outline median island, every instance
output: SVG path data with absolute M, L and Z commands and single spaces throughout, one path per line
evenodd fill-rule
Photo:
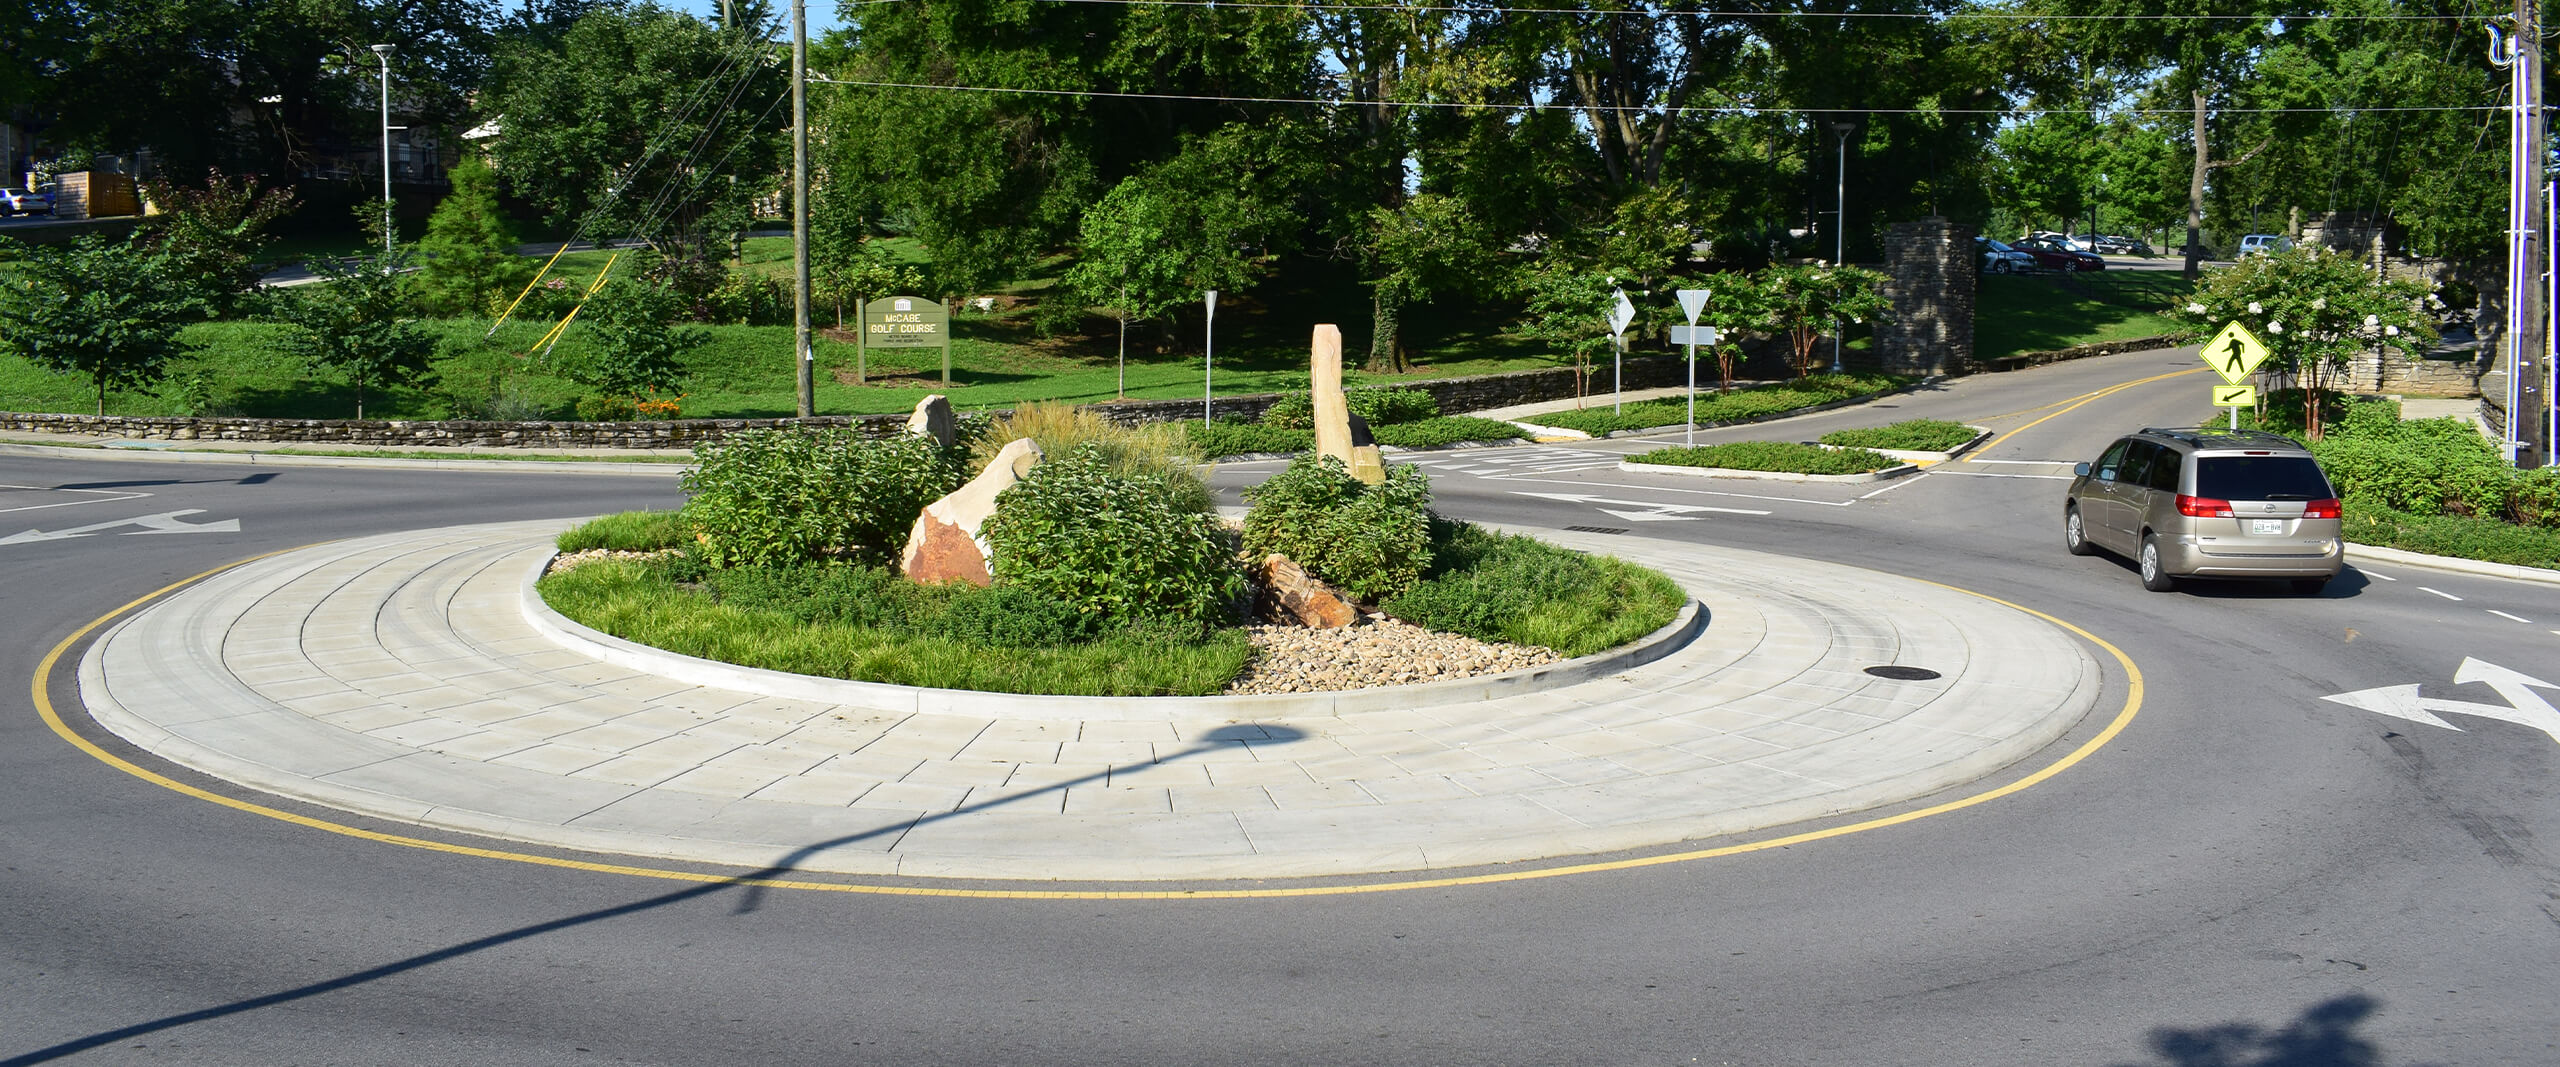
M 1121 426 L 1063 405 L 1028 405 L 1001 419 L 955 419 L 939 397 L 927 398 L 903 436 L 870 440 L 844 429 L 747 431 L 698 448 L 681 510 L 610 515 L 567 532 L 537 591 L 569 620 L 630 642 L 724 663 L 830 678 L 989 692 L 1108 696 L 1179 696 L 1340 690 L 1502 674 L 1610 650 L 1663 630 L 1688 602 L 1674 581 L 1647 568 L 1449 520 L 1430 512 L 1428 482 L 1417 467 L 1384 463 L 1347 416 L 1340 388 L 1318 372 L 1312 415 L 1317 446 L 1251 492 L 1241 520 L 1219 516 L 1186 436 L 1173 425 Z

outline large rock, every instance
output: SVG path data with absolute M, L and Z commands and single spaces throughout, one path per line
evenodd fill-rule
M 1370 437 L 1366 425 L 1349 412 L 1342 384 L 1342 350 L 1339 329 L 1330 323 L 1314 326 L 1310 359 L 1311 401 L 1316 452 L 1336 458 L 1353 477 L 1372 485 L 1382 484 L 1385 477 L 1382 453 Z
M 991 554 L 980 533 L 984 521 L 994 512 L 996 496 L 1026 475 L 1042 459 L 1041 449 L 1034 441 L 1024 437 L 1008 444 L 975 478 L 950 494 L 926 506 L 913 525 L 900 562 L 907 579 L 924 584 L 961 580 L 982 587 L 992 583 Z
M 950 447 L 955 443 L 957 434 L 957 419 L 949 402 L 943 394 L 930 394 L 920 400 L 907 424 L 907 432 L 930 438 L 943 447 Z
M 1353 626 L 1361 616 L 1359 609 L 1344 595 L 1308 573 L 1285 555 L 1275 553 L 1265 557 L 1258 569 L 1263 602 L 1261 616 L 1276 621 L 1292 620 L 1310 628 L 1329 629 Z

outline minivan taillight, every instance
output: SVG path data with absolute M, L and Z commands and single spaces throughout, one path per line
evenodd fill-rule
M 2308 519 L 2337 519 L 2342 517 L 2342 505 L 2339 499 L 2312 500 L 2306 504 L 2303 518 Z
M 2179 513 L 2189 517 L 2214 517 L 2227 518 L 2234 517 L 2231 503 L 2226 500 L 2198 497 L 2181 494 L 2176 497 L 2176 506 Z

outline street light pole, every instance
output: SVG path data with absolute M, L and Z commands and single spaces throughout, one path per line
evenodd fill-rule
M 387 271 L 389 257 L 394 251 L 395 234 L 392 209 L 390 133 L 392 129 L 388 117 L 388 63 L 390 56 L 396 52 L 396 45 L 385 43 L 370 46 L 370 50 L 377 56 L 381 65 L 380 83 L 381 119 L 381 151 L 383 182 L 383 225 Z
M 1835 270 L 1845 266 L 1845 139 L 1856 127 L 1854 122 L 1836 121 L 1830 124 L 1837 134 L 1837 184 L 1835 222 Z M 1834 332 L 1834 358 L 1832 373 L 1839 374 L 1842 370 L 1840 326 L 1835 315 Z

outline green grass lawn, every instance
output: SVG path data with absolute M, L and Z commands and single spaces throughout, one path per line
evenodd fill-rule
M 2178 326 L 2163 313 L 2168 306 L 2192 293 L 2194 286 L 2175 271 L 2109 271 L 2077 274 L 1985 275 L 1978 280 L 1974 358 L 1984 360 L 2030 352 L 2055 350 L 2083 344 L 2168 334 Z

